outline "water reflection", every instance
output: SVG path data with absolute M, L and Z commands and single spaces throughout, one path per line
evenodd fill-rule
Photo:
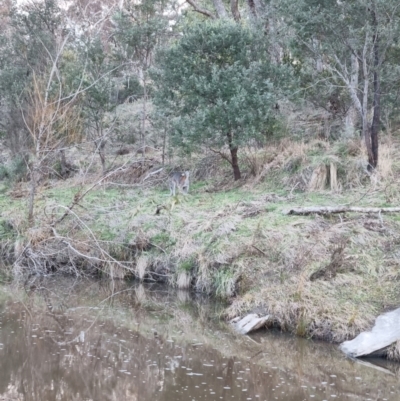
M 280 335 L 260 333 L 251 337 L 239 337 L 223 324 L 210 318 L 218 314 L 218 305 L 205 302 L 184 292 L 175 293 L 161 288 L 139 286 L 131 287 L 124 282 L 104 283 L 84 281 L 78 282 L 64 279 L 39 283 L 25 291 L 10 287 L 0 288 L 0 400 L 138 400 L 143 401 L 166 400 L 279 400 L 290 401 L 313 400 L 398 400 L 400 392 L 397 365 L 385 365 L 377 369 L 348 360 L 333 346 L 296 339 Z

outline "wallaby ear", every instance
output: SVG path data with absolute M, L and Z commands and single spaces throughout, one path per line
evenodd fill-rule
M 185 172 L 186 177 L 189 177 L 190 171 L 188 170 L 186 171 Z

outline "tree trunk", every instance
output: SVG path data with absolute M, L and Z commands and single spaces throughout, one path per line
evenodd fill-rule
M 315 68 L 318 73 L 322 73 L 324 69 L 324 62 L 322 58 L 321 51 L 321 44 L 319 39 L 315 38 L 313 38 L 312 41 L 312 47 L 315 54 L 317 55 Z
M 355 105 L 351 104 L 346 114 L 345 119 L 345 130 L 344 128 L 346 138 L 353 138 L 355 131 L 355 127 L 357 120 L 357 110 Z M 356 92 L 358 89 L 359 67 L 359 63 L 356 55 L 352 54 L 351 57 L 351 73 L 349 82 L 350 86 L 350 91 Z
M 237 153 L 238 151 L 238 147 L 233 144 L 233 139 L 232 135 L 229 131 L 227 135 L 228 140 L 229 148 L 231 155 L 231 164 L 233 169 L 234 179 L 235 181 L 240 179 L 241 178 L 241 174 L 238 162 L 238 157 Z
M 104 175 L 106 168 L 106 162 L 105 149 L 106 141 L 103 135 L 103 131 L 101 128 L 100 132 L 101 134 L 100 138 L 99 138 L 95 140 L 95 144 L 97 152 L 98 152 L 102 167 L 102 172 Z
M 168 130 L 164 129 L 163 136 L 162 154 L 162 166 L 164 166 L 165 162 L 165 157 L 166 145 L 167 131 Z
M 368 165 L 368 170 L 372 169 L 372 164 L 370 163 L 373 159 L 372 152 L 371 133 L 371 129 L 368 122 L 368 115 L 367 117 L 368 109 L 368 101 L 369 85 L 368 62 L 367 60 L 368 56 L 368 31 L 366 35 L 362 58 L 363 68 L 363 72 L 364 88 L 363 92 L 362 113 L 362 130 L 361 137 L 364 139 L 367 151 L 369 164 Z
M 105 174 L 106 166 L 106 159 L 104 150 L 105 146 L 105 140 L 102 139 L 100 144 L 99 147 L 99 155 L 102 167 L 102 174 Z
M 60 151 L 60 169 L 61 177 L 64 178 L 67 176 L 68 169 L 67 166 L 66 158 L 65 154 L 65 150 L 63 149 L 62 149 Z
M 371 129 L 371 160 L 369 160 L 369 164 L 374 168 L 376 168 L 378 163 L 378 136 L 380 125 L 380 85 L 379 66 L 380 62 L 379 57 L 379 43 L 378 24 L 377 20 L 375 3 L 373 3 L 373 8 L 371 12 L 372 16 L 372 23 L 374 31 L 373 40 L 374 64 L 374 88 L 373 109 L 374 111 Z
M 147 109 L 147 96 L 146 75 L 146 70 L 144 69 L 142 70 L 143 86 L 143 96 L 142 111 L 141 132 L 141 137 L 142 141 L 141 145 L 143 150 L 142 157 L 142 163 L 144 163 L 145 156 L 146 142 L 146 131 Z
M 251 16 L 256 19 L 257 18 L 257 14 L 256 5 L 254 1 L 255 0 L 247 0 L 248 6 L 250 10 Z
M 378 151 L 379 145 L 378 140 L 378 136 L 380 124 L 380 83 L 377 70 L 374 74 L 374 98 L 373 102 L 374 112 L 371 130 L 371 154 L 372 158 L 369 160 L 369 164 L 374 168 L 376 168 L 378 164 Z
M 231 11 L 234 19 L 237 23 L 241 18 L 241 17 L 240 13 L 238 9 L 238 0 L 232 0 L 230 1 L 231 7 Z
M 225 6 L 222 1 L 223 0 L 213 0 L 214 6 L 216 10 L 217 16 L 218 18 L 223 19 L 228 18 L 227 12 L 226 11 Z
M 37 188 L 39 166 L 38 165 L 35 157 L 34 157 L 31 165 L 30 180 L 30 190 L 28 202 L 28 223 L 30 227 L 33 226 L 34 222 L 34 203 L 36 192 L 36 186 Z

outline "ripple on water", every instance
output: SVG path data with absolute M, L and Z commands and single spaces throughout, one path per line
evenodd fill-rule
M 2 287 L 6 295 L 0 303 L 0 399 L 18 400 L 20 383 L 24 383 L 25 394 L 32 394 L 32 400 L 50 401 L 75 399 L 160 401 L 215 400 L 228 399 L 237 400 L 300 401 L 308 399 L 324 400 L 365 401 L 367 397 L 374 400 L 397 401 L 400 390 L 397 365 L 385 365 L 378 370 L 358 364 L 342 356 L 332 345 L 308 342 L 272 333 L 256 334 L 252 341 L 233 335 L 223 323 L 206 318 L 214 314 L 217 305 L 188 297 L 183 304 L 172 292 L 143 287 L 141 303 L 137 300 L 135 288 L 129 289 L 127 283 L 116 283 L 113 289 L 102 283 L 85 281 L 80 283 L 61 279 L 42 286 L 44 290 L 30 295 L 27 302 L 25 293 Z M 120 294 L 112 297 L 110 290 Z M 368 382 L 368 395 L 364 392 Z

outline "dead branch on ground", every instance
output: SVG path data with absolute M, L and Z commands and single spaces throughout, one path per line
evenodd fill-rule
M 377 214 L 386 213 L 400 213 L 400 207 L 361 207 L 339 206 L 313 206 L 309 207 L 292 208 L 284 211 L 283 214 L 288 215 L 299 215 L 322 214 L 333 214 L 350 212 L 357 213 L 379 213 Z

